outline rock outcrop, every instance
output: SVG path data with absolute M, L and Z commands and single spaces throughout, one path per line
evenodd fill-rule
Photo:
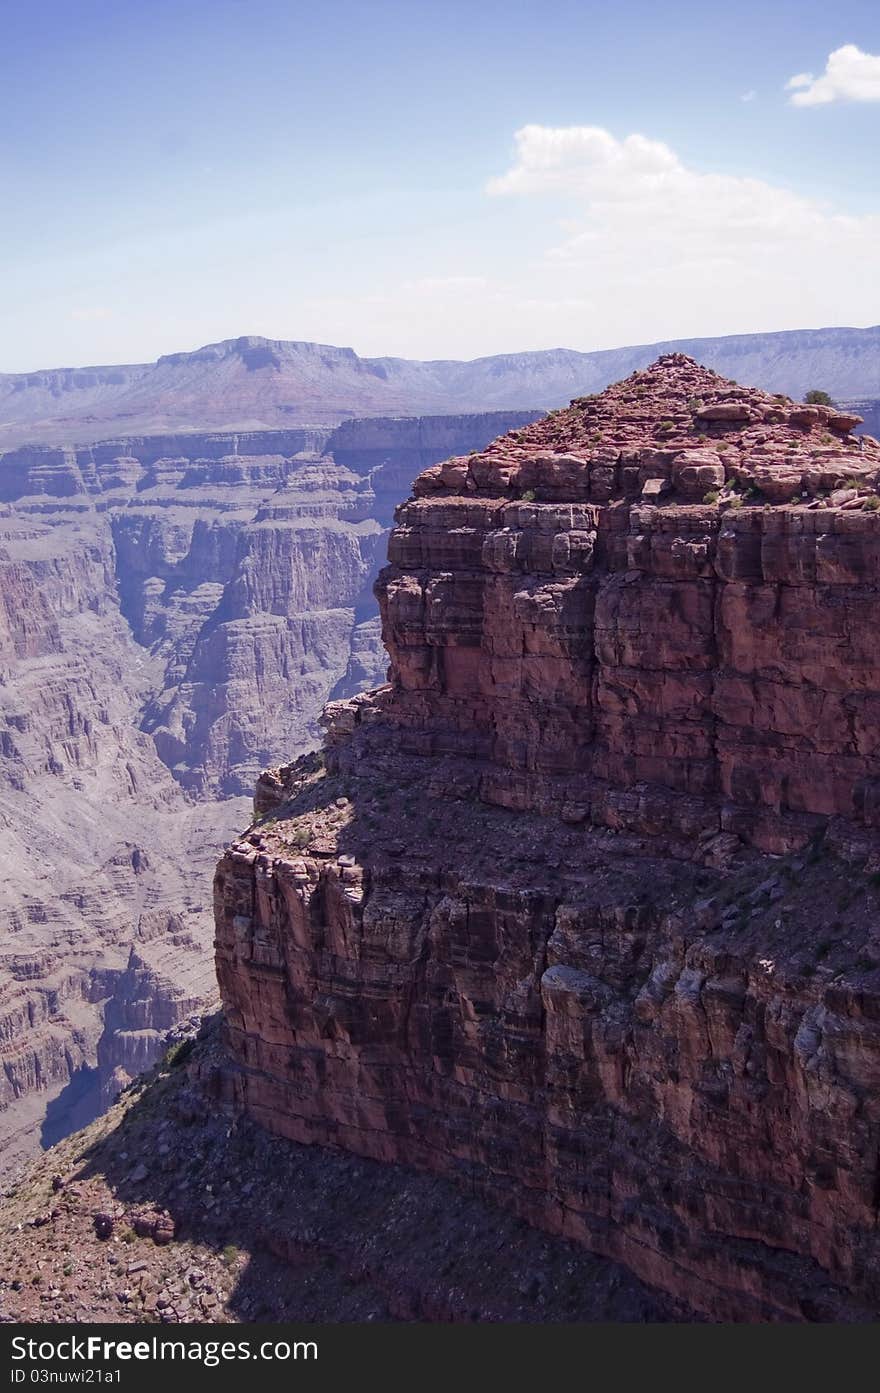
M 436 1172 L 492 1197 L 539 1227 L 577 1241 L 714 1320 L 872 1319 L 880 1309 L 877 1187 L 880 1057 L 880 666 L 871 621 L 880 573 L 880 446 L 851 436 L 857 417 L 740 387 L 674 354 L 602 394 L 423 473 L 399 513 L 377 589 L 390 662 L 389 685 L 328 707 L 325 750 L 260 777 L 254 828 L 220 861 L 215 886 L 218 974 L 236 1072 L 226 1086 L 260 1123 L 287 1136 Z
M 450 452 L 484 446 L 499 430 L 531 419 L 528 412 L 496 416 L 349 423 L 338 430 L 288 430 L 245 436 L 198 435 L 117 440 L 77 449 L 30 446 L 0 454 L 0 802 L 3 942 L 0 962 L 0 1165 L 13 1165 L 42 1139 L 51 1141 L 94 1114 L 118 1086 L 152 1059 L 164 1030 L 214 995 L 209 878 L 219 850 L 246 816 L 242 795 L 276 752 L 308 749 L 318 738 L 317 715 L 327 698 L 371 686 L 385 670 L 372 591 L 395 498 L 412 475 Z

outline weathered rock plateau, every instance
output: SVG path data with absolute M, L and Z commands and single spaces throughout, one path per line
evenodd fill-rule
M 508 1206 L 532 1224 L 581 1243 L 709 1318 L 740 1320 L 870 1320 L 880 1311 L 880 1241 L 877 1236 L 880 1105 L 880 658 L 874 637 L 880 558 L 880 446 L 852 435 L 857 416 L 743 388 L 674 353 L 597 396 L 423 472 L 399 512 L 377 588 L 390 667 L 388 685 L 329 705 L 325 750 L 260 776 L 253 829 L 220 861 L 215 886 L 218 973 L 235 1069 L 225 1090 L 276 1133 L 438 1173 Z

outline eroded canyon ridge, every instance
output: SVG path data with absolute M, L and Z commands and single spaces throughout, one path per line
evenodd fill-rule
M 217 966 L 234 1065 L 224 1084 L 258 1122 L 283 1135 L 441 1173 L 610 1258 L 712 1319 L 860 1319 L 880 1311 L 878 1204 L 880 1101 L 880 658 L 875 635 L 880 546 L 880 446 L 851 434 L 858 417 L 741 387 L 674 353 L 601 393 L 423 473 L 397 515 L 377 589 L 390 668 L 388 685 L 329 705 L 325 749 L 259 778 L 254 826 L 221 860 L 216 879 Z
M 348 422 L 341 426 L 229 434 L 132 437 L 74 448 L 25 445 L 0 453 L 0 914 L 0 1170 L 96 1113 L 120 1084 L 152 1061 L 166 1031 L 217 994 L 211 960 L 210 877 L 220 849 L 248 815 L 245 800 L 261 767 L 281 750 L 305 749 L 315 742 L 317 713 L 328 697 L 375 683 L 384 671 L 371 584 L 383 554 L 393 504 L 418 470 L 455 450 L 476 448 L 536 413 Z

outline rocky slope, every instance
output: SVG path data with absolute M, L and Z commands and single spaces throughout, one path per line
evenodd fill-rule
M 506 1205 L 536 1226 L 580 1243 L 711 1319 L 869 1319 L 880 1311 L 877 1180 L 880 1139 L 880 836 L 878 832 L 880 670 L 873 621 L 880 567 L 880 445 L 853 437 L 856 417 L 737 386 L 675 353 L 601 394 L 422 474 L 399 514 L 377 590 L 391 666 L 389 686 L 330 706 L 325 752 L 266 773 L 257 784 L 257 824 L 221 861 L 215 885 L 218 975 L 236 1071 L 224 1085 L 258 1122 L 283 1135 L 441 1174 Z
M 326 1150 L 299 1147 L 267 1136 L 261 1129 L 217 1100 L 226 1062 L 209 1027 L 183 1068 L 180 1046 L 97 1123 L 56 1147 L 6 1191 L 0 1211 L 0 1321 L 168 1323 L 262 1321 L 652 1321 L 682 1318 L 684 1308 L 646 1288 L 623 1269 L 560 1240 L 548 1239 L 474 1195 L 466 1196 L 445 1182 Z
M 52 442 L 91 441 L 103 435 L 215 429 L 283 428 L 302 423 L 337 423 L 352 416 L 467 412 L 560 406 L 578 393 L 597 390 L 635 368 L 644 367 L 663 351 L 678 350 L 695 355 L 718 371 L 799 396 L 815 386 L 843 399 L 880 396 L 880 329 L 829 328 L 691 340 L 586 353 L 566 349 L 498 355 L 465 362 L 442 360 L 423 362 L 394 358 L 362 359 L 350 349 L 312 343 L 245 337 L 208 345 L 193 352 L 168 354 L 152 364 L 58 369 L 0 376 L 0 446 L 38 439 Z
M 395 498 L 414 473 L 453 450 L 477 448 L 528 413 L 350 424 L 336 431 L 301 430 L 246 436 L 157 437 L 111 441 L 78 449 L 28 446 L 0 454 L 0 799 L 3 941 L 0 950 L 0 1164 L 12 1166 L 41 1139 L 55 1139 L 105 1104 L 117 1083 L 150 1062 L 163 1031 L 212 996 L 210 876 L 219 850 L 246 817 L 241 796 L 269 758 L 315 743 L 317 713 L 329 696 L 371 685 L 385 672 L 372 588 Z

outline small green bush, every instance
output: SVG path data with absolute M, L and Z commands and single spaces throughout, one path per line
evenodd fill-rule
M 806 393 L 804 400 L 808 404 L 829 406 L 833 405 L 831 396 L 823 390 L 819 389 L 812 389 Z
M 163 1061 L 164 1068 L 175 1068 L 185 1063 L 192 1053 L 194 1046 L 194 1040 L 183 1040 L 173 1043 L 166 1052 Z

